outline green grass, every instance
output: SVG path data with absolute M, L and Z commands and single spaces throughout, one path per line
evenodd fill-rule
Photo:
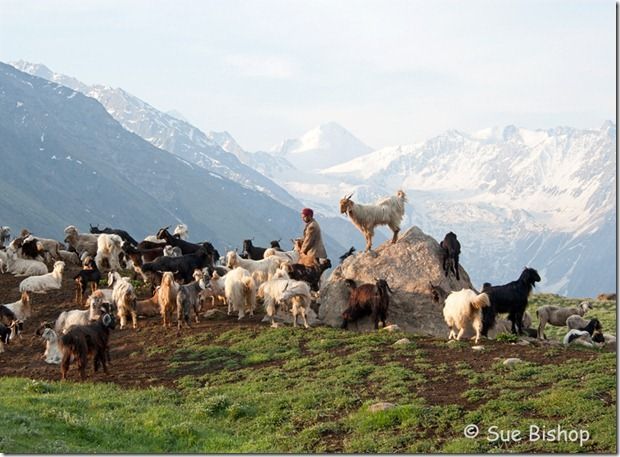
M 1 378 L 0 453 L 187 453 L 246 452 L 452 452 L 616 452 L 616 354 L 593 352 L 593 360 L 576 360 L 555 364 L 522 363 L 511 369 L 502 365 L 501 358 L 481 371 L 473 358 L 449 362 L 434 358 L 433 348 L 425 347 L 411 334 L 412 344 L 393 348 L 392 344 L 405 334 L 382 332 L 360 334 L 325 328 L 306 329 L 237 328 L 216 336 L 209 333 L 182 338 L 170 359 L 169 372 L 179 373 L 175 388 L 128 389 L 105 383 L 44 382 L 20 378 Z M 548 427 L 587 429 L 592 436 L 582 449 L 578 443 L 512 442 L 489 442 L 483 434 L 492 425 L 505 429 L 526 430 L 531 424 Z M 425 399 L 424 392 L 454 375 L 454 400 L 435 405 Z M 483 432 L 476 440 L 463 437 L 463 429 L 467 424 L 477 424 Z M 593 312 L 608 328 L 611 309 L 602 304 Z M 372 413 L 369 406 L 380 401 L 394 402 L 395 408 Z M 566 349 L 540 347 L 550 359 Z M 437 349 L 458 354 L 440 340 L 435 343 Z M 541 304 L 551 296 L 535 296 L 534 302 Z M 509 357 L 511 344 L 507 340 L 506 353 Z M 453 350 L 468 350 L 468 344 Z

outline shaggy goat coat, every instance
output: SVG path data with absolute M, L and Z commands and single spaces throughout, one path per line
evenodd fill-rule
M 398 190 L 396 195 L 379 200 L 373 205 L 364 205 L 356 203 L 350 200 L 351 195 L 340 200 L 340 211 L 347 214 L 353 223 L 362 233 L 366 240 L 366 251 L 370 251 L 372 247 L 372 241 L 375 227 L 381 225 L 388 225 L 393 232 L 392 244 L 396 242 L 405 210 L 406 195 L 402 190 Z
M 463 289 L 459 291 L 451 292 L 446 299 L 443 311 L 444 319 L 450 330 L 448 339 L 455 339 L 460 340 L 470 323 L 476 332 L 475 338 L 476 344 L 479 341 L 482 328 L 482 315 L 481 310 L 490 304 L 488 295 L 485 293 L 478 294 L 470 289 Z M 454 331 L 458 329 L 458 334 Z
M 248 308 L 252 316 L 256 302 L 256 285 L 254 280 L 249 272 L 243 268 L 237 267 L 225 275 L 225 294 L 229 312 L 234 311 L 238 311 L 238 318 L 241 319 L 245 316 L 245 310 Z

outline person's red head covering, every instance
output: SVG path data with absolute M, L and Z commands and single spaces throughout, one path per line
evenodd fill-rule
M 301 212 L 302 215 L 305 216 L 313 217 L 313 210 L 309 208 L 303 208 Z

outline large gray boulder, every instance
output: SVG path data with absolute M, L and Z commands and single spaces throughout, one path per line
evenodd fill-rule
M 385 279 L 394 293 L 390 299 L 390 306 L 387 320 L 389 324 L 397 324 L 403 331 L 420 334 L 446 337 L 449 331 L 443 319 L 443 300 L 439 303 L 433 302 L 429 282 L 447 292 L 472 287 L 469 277 L 463 268 L 459 266 L 460 282 L 450 273 L 446 278 L 442 266 L 442 251 L 437 241 L 414 226 L 403 233 L 395 244 L 387 242 L 379 246 L 375 252 L 361 252 L 349 257 L 334 270 L 321 289 L 319 300 L 319 318 L 324 324 L 335 327 L 340 327 L 342 323 L 341 313 L 347 306 L 350 289 L 344 284 L 344 279 L 354 279 L 358 285 L 366 282 L 374 283 L 376 278 Z M 349 325 L 350 330 L 365 331 L 374 329 L 374 325 L 369 316 Z

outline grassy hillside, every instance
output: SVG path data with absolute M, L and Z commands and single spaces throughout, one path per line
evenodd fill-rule
M 146 453 L 175 452 L 452 452 L 616 452 L 616 353 L 597 350 L 516 344 L 499 341 L 483 341 L 483 351 L 473 351 L 471 342 L 449 343 L 443 340 L 386 332 L 360 334 L 328 328 L 300 329 L 284 328 L 272 329 L 263 324 L 230 324 L 225 317 L 207 322 L 199 330 L 172 340 L 152 337 L 143 348 L 145 338 L 161 333 L 158 321 L 139 332 L 125 332 L 114 348 L 112 371 L 120 380 L 142 374 L 139 367 L 163 366 L 153 371 L 139 389 L 118 383 L 61 383 L 40 378 L 10 377 L 0 378 L 0 395 L 4 402 L 0 412 L 0 452 Z M 565 430 L 587 430 L 590 438 L 581 446 L 579 442 L 487 441 L 489 427 L 526 432 L 532 424 L 548 430 L 558 426 Z M 609 331 L 615 333 L 615 303 L 597 303 L 597 315 Z M 482 432 L 475 440 L 464 437 L 463 430 L 468 423 L 477 425 Z M 536 305 L 553 302 L 568 304 L 568 300 L 538 294 L 533 301 Z M 378 402 L 392 402 L 394 408 L 372 413 L 370 406 Z M 518 357 L 525 362 L 511 369 L 502 363 L 508 357 Z M 412 341 L 399 347 L 392 344 L 406 336 Z M 131 339 L 142 343 L 131 347 Z

